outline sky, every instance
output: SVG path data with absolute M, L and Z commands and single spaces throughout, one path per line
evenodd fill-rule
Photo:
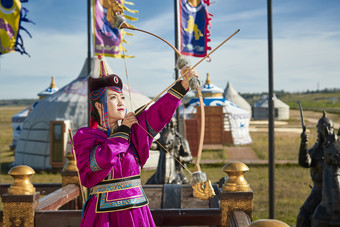
M 29 10 L 28 16 L 35 24 L 22 24 L 31 33 L 32 38 L 22 32 L 26 50 L 31 57 L 16 52 L 0 55 L 0 99 L 38 98 L 37 94 L 50 86 L 51 76 L 54 76 L 57 87 L 62 88 L 78 76 L 87 57 L 87 5 L 85 0 L 30 0 L 22 5 Z M 273 40 L 274 90 L 282 90 L 290 92 L 300 92 L 328 88 L 340 88 L 340 0 L 273 0 Z M 203 61 L 196 69 L 200 76 L 200 80 L 205 81 L 208 72 L 211 82 L 224 90 L 228 82 L 240 93 L 268 92 L 268 49 L 267 0 L 211 0 L 212 4 L 207 9 L 213 16 L 211 22 L 211 41 L 208 45 L 214 48 L 238 29 L 241 31 L 210 56 L 210 61 Z M 127 73 L 131 87 L 148 96 L 155 96 L 174 81 L 174 52 L 166 44 L 151 36 L 133 31 L 134 36 L 125 37 L 130 44 L 125 45 L 128 54 L 136 56 L 126 60 L 126 69 L 123 59 L 106 58 L 115 73 L 120 76 L 125 83 Z M 174 0 L 129 0 L 136 5 L 128 7 L 140 12 L 132 16 L 139 18 L 134 22 L 129 22 L 134 26 L 154 33 L 174 44 Z M 189 57 L 193 66 L 201 58 Z

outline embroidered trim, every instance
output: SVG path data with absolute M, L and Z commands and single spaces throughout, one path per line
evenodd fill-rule
M 129 136 L 131 132 L 131 129 L 125 125 L 117 126 L 113 129 L 106 129 L 99 125 L 98 124 L 97 128 L 107 134 L 108 134 L 108 130 L 110 135 L 109 134 L 108 138 L 113 138 L 118 137 L 123 138 L 127 140 L 129 139 Z
M 91 188 L 91 190 L 90 194 L 97 194 L 102 193 L 119 191 L 128 189 L 133 188 L 139 187 L 141 186 L 141 182 L 140 177 L 139 175 L 131 177 L 118 179 L 110 180 L 103 181 Z
M 148 201 L 146 197 L 142 188 L 141 186 L 140 189 L 143 194 L 139 197 L 123 199 L 115 201 L 107 201 L 107 194 L 109 193 L 102 193 L 98 194 L 98 197 L 96 209 L 96 213 L 112 212 L 117 211 L 126 210 L 126 209 L 142 207 L 147 205 Z
M 174 96 L 179 99 L 180 99 L 186 94 L 188 90 L 185 90 L 181 83 L 181 81 L 178 81 L 177 83 L 168 90 L 168 93 Z
M 130 147 L 131 149 L 134 157 L 136 161 L 137 161 L 140 166 L 141 166 L 141 164 L 139 156 L 137 151 L 133 144 L 131 142 Z
M 158 131 L 154 130 L 151 126 L 147 120 L 146 119 L 146 123 L 147 129 L 151 136 L 154 137 L 157 135 Z
M 172 88 L 171 87 L 168 91 L 168 93 L 179 99 L 182 99 L 183 95 L 179 92 Z
M 148 201 L 141 185 L 140 177 L 141 176 L 138 175 L 129 177 L 110 180 L 104 180 L 95 186 L 90 189 L 91 191 L 90 195 L 97 194 L 96 213 L 111 212 L 117 211 L 146 206 L 148 203 Z M 124 195 L 124 190 L 135 190 L 136 193 L 132 196 L 112 200 L 108 200 L 108 193 L 120 193 L 116 195 Z
M 129 140 L 129 134 L 124 132 L 117 132 L 115 133 L 110 135 L 108 138 L 122 138 L 128 140 Z
M 90 169 L 94 172 L 102 170 L 99 166 L 97 162 L 96 161 L 95 155 L 97 147 L 98 147 L 98 145 L 96 146 L 91 149 L 90 156 Z

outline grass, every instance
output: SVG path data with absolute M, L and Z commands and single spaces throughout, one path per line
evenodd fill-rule
M 301 104 L 304 109 L 319 109 L 319 110 L 323 109 L 327 109 L 340 111 L 340 93 L 311 93 L 309 94 L 286 94 L 280 97 L 280 99 L 290 106 L 292 108 L 298 109 L 299 108 L 297 102 L 297 101 L 301 101 Z
M 202 152 L 202 154 L 201 159 L 204 160 L 221 160 L 219 159 L 225 160 L 227 159 L 227 155 L 226 153 L 221 151 L 222 150 L 204 150 L 204 152 Z
M 288 133 L 276 132 L 274 137 L 275 147 L 275 160 L 297 160 L 299 151 L 300 141 L 300 135 L 296 133 Z M 264 160 L 268 160 L 268 133 L 262 132 L 258 132 L 254 133 L 250 133 L 253 141 L 253 143 L 251 146 L 259 158 Z M 310 132 L 309 141 L 311 141 L 310 144 L 316 141 L 316 137 L 315 132 Z
M 291 226 L 295 226 L 296 219 L 299 209 L 306 199 L 310 192 L 309 185 L 313 183 L 310 178 L 309 170 L 296 165 L 277 165 L 275 169 L 275 203 L 276 219 L 283 221 Z M 268 182 L 268 167 L 265 165 L 248 165 L 251 170 L 244 175 L 254 192 L 253 209 L 253 220 L 268 218 L 269 213 Z M 9 169 L 8 164 L 14 161 L 14 153 L 9 149 L 12 139 L 11 117 L 16 113 L 24 109 L 26 106 L 14 107 L 6 107 L 0 107 L 0 162 L 1 168 L 0 179 L 0 183 L 13 183 L 12 177 L 7 174 Z M 275 160 L 297 160 L 300 140 L 300 133 L 289 133 L 275 132 Z M 260 132 L 250 133 L 254 143 L 249 145 L 261 159 L 268 159 L 268 134 Z M 45 171 L 39 171 L 31 177 L 32 183 L 61 183 L 61 177 L 60 173 L 53 173 Z M 306 126 L 310 131 L 310 147 L 316 142 L 316 122 L 308 119 L 318 119 L 323 115 L 319 112 L 305 111 Z M 207 173 L 209 179 L 213 182 L 217 182 L 226 175 L 222 170 L 223 164 L 217 164 L 213 165 L 201 165 L 202 170 Z M 227 156 L 224 152 L 211 150 L 205 150 L 202 155 L 202 159 L 218 159 L 227 160 Z M 291 118 L 285 127 L 301 127 L 299 111 L 295 110 L 291 110 Z M 151 177 L 154 171 L 147 171 L 143 170 L 141 175 L 143 184 Z M 340 114 L 329 114 L 329 117 L 335 122 L 340 122 Z M 193 170 L 193 165 L 188 165 L 189 169 Z
M 10 151 L 9 146 L 11 145 L 12 141 L 12 130 L 11 119 L 13 115 L 21 111 L 27 107 L 25 106 L 8 106 L 4 107 L 0 107 L 0 129 L 1 127 L 0 134 L 0 183 L 3 183 L 3 178 L 5 178 L 5 176 L 3 176 L 3 169 L 4 171 L 8 170 L 7 168 L 7 164 L 13 162 L 14 160 L 14 155 L 13 151 Z
M 279 99 L 289 105 L 291 109 L 299 109 L 297 102 L 300 101 L 302 105 L 303 109 L 308 110 L 321 111 L 325 109 L 327 112 L 340 113 L 340 93 L 336 91 L 328 93 L 324 92 L 298 93 L 288 93 L 280 94 L 280 92 L 276 93 Z M 248 102 L 253 104 L 253 103 L 261 98 L 261 94 L 244 94 Z

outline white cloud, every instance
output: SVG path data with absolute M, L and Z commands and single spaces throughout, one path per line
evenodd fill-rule
M 335 7 L 322 11 L 317 11 L 317 6 L 310 7 L 303 15 L 303 7 L 294 2 L 280 2 L 275 4 L 273 21 L 274 25 L 274 90 L 299 91 L 316 89 L 316 84 L 320 83 L 320 88 L 326 88 L 339 87 L 340 82 L 339 51 L 340 31 L 337 12 L 339 7 Z M 262 0 L 260 5 L 236 4 L 240 1 L 216 1 L 214 17 L 212 19 L 212 41 L 209 46 L 215 47 L 237 29 L 241 28 L 240 32 L 212 55 L 212 62 L 203 62 L 197 67 L 201 80 L 205 80 L 206 73 L 210 73 L 212 82 L 223 89 L 229 80 L 239 92 L 264 92 L 268 90 L 268 54 L 266 8 L 266 2 Z M 25 47 L 32 57 L 22 56 L 18 53 L 10 53 L 0 57 L 0 99 L 7 98 L 37 98 L 36 94 L 47 87 L 50 82 L 50 77 L 54 75 L 59 88 L 71 81 L 79 74 L 87 55 L 87 40 L 86 31 L 69 33 L 50 30 L 42 32 L 37 25 L 32 31 L 33 39 L 24 36 Z M 133 31 L 134 37 L 125 37 L 130 44 L 125 45 L 129 54 L 136 55 L 136 59 L 127 59 L 128 73 L 131 86 L 149 96 L 154 96 L 172 82 L 174 77 L 174 52 L 162 42 L 151 36 Z M 172 9 L 167 9 L 155 15 L 150 15 L 133 23 L 136 27 L 150 31 L 174 44 Z M 111 67 L 125 82 L 125 74 L 124 63 L 122 59 L 107 59 Z M 196 63 L 200 58 L 190 58 L 192 65 Z M 227 9 L 232 2 L 235 8 Z

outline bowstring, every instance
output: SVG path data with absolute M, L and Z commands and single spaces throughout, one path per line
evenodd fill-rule
M 127 69 L 126 59 L 124 47 L 122 42 L 122 47 L 124 63 L 125 71 L 126 76 L 128 85 L 128 90 L 130 102 L 131 111 L 133 111 L 132 106 L 132 101 L 130 87 L 128 76 Z M 158 141 L 156 139 L 155 142 L 161 146 L 169 155 L 173 158 L 185 169 L 191 174 L 192 174 L 190 170 L 184 165 L 169 151 Z M 143 126 L 138 123 L 137 123 L 150 137 L 154 139 L 154 138 Z
M 171 153 L 171 152 L 166 149 L 159 141 L 155 140 L 155 142 L 159 144 L 169 155 L 173 158 L 185 169 L 191 174 L 192 174 L 190 170 L 184 165 L 172 154 Z M 143 126 L 138 123 L 137 124 L 152 138 L 154 138 Z
M 127 69 L 126 59 L 125 50 L 123 43 L 123 40 L 121 43 L 122 46 L 123 56 L 124 63 L 125 73 L 127 80 L 128 88 L 129 98 L 131 111 L 133 111 L 132 104 L 132 99 L 131 95 L 130 86 L 128 74 Z

